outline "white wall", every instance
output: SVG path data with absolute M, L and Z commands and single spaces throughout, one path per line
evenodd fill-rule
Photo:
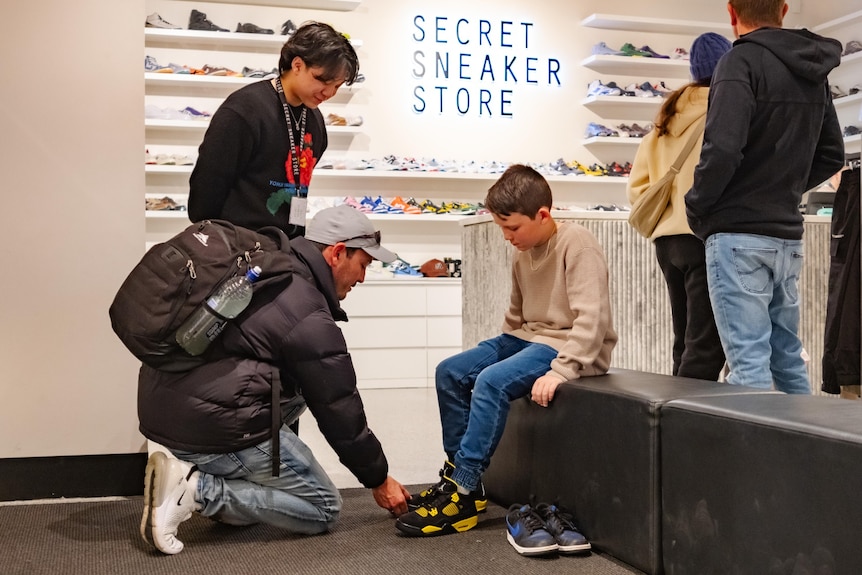
M 341 13 L 172 1 L 36 0 L 4 4 L 5 27 L 1 36 L 0 112 L 4 134 L 0 143 L 0 174 L 4 205 L 0 213 L 0 248 L 7 271 L 0 297 L 0 458 L 140 452 L 145 446 L 138 432 L 135 403 L 137 365 L 111 332 L 106 310 L 119 284 L 142 253 L 144 236 L 142 159 L 144 143 L 142 57 L 144 17 L 153 10 L 185 28 L 191 7 L 204 10 L 215 23 L 234 29 L 238 20 L 276 27 L 288 17 L 298 22 L 312 17 L 326 21 L 364 41 L 360 54 L 368 86 L 347 106 L 368 118 L 368 134 L 353 141 L 348 152 L 362 156 L 409 155 L 462 159 L 546 160 L 583 153 L 578 143 L 589 115 L 578 106 L 593 75 L 577 66 L 597 41 L 647 43 L 660 52 L 674 49 L 677 38 L 651 38 L 579 28 L 578 23 L 591 12 L 658 16 L 654 3 L 623 0 L 588 3 L 499 0 L 490 11 L 486 3 L 445 0 L 366 0 L 355 12 Z M 412 17 L 420 14 L 535 22 L 535 54 L 557 56 L 563 65 L 561 88 L 519 88 L 515 117 L 484 122 L 468 117 L 413 114 L 405 89 L 415 81 L 410 72 Z M 726 22 L 725 4 L 720 0 L 699 1 L 665 0 L 661 17 Z M 790 27 L 807 20 L 812 26 L 856 9 L 854 0 L 822 2 L 804 1 L 802 12 L 787 19 Z M 260 66 L 276 66 L 277 58 L 264 58 Z M 201 61 L 188 64 L 231 65 Z
M 74 3 L 55 1 L 16 2 L 3 5 L 5 27 L 0 39 L 2 62 L 0 97 L 3 133 L 0 143 L 0 172 L 3 206 L 0 210 L 0 254 L 8 266 L 0 297 L 0 458 L 78 454 L 139 452 L 143 443 L 137 429 L 135 404 L 136 366 L 110 330 L 107 309 L 117 287 L 140 254 L 143 223 L 141 216 L 143 135 L 141 116 L 143 81 L 140 73 L 143 3 L 81 0 Z

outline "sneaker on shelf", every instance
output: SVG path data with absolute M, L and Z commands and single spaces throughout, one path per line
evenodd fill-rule
M 280 34 L 290 36 L 297 31 L 297 26 L 289 19 L 282 24 Z
M 671 57 L 669 56 L 660 54 L 651 49 L 648 45 L 644 45 L 637 50 L 644 53 L 653 58 L 668 59 Z
M 394 208 L 400 209 L 403 213 L 410 214 L 421 214 L 422 210 L 417 205 L 413 205 L 409 204 L 400 196 L 396 196 L 388 203 Z
M 653 97 L 659 97 L 663 95 L 659 91 L 655 89 L 651 83 L 646 81 L 638 86 L 642 91 L 646 92 L 651 93 Z
M 622 52 L 611 48 L 603 41 L 596 44 L 592 47 L 591 53 L 594 55 L 605 55 L 622 56 L 626 55 Z
M 155 163 L 158 165 L 176 165 L 175 159 L 172 154 L 157 154 L 155 157 Z
M 641 97 L 648 98 L 656 97 L 655 91 L 651 89 L 649 90 L 645 90 L 640 86 L 633 83 L 626 86 L 626 90 L 632 93 L 637 97 Z M 644 82 L 647 84 L 649 82 Z
M 342 126 L 346 126 L 347 122 L 346 118 L 336 114 L 330 113 L 324 118 L 325 125 Z
M 672 56 L 672 59 L 683 60 L 688 60 L 690 59 L 688 51 L 682 48 L 676 48 Z
M 167 196 L 160 198 L 145 198 L 145 210 L 152 211 L 186 211 L 186 206 L 175 202 L 172 198 Z
M 862 85 L 857 84 L 850 88 L 849 92 L 849 95 L 854 95 L 858 93 L 862 90 Z
M 591 549 L 591 545 L 574 524 L 572 515 L 554 505 L 540 502 L 534 509 L 543 522 L 546 530 L 554 537 L 558 546 L 558 552 L 563 554 L 576 553 L 582 553 Z
M 844 97 L 848 95 L 847 93 L 840 89 L 840 87 L 836 85 L 830 85 L 830 92 L 833 99 Z
M 856 40 L 850 40 L 845 46 L 843 53 L 842 51 L 842 56 L 847 56 L 854 53 L 862 51 L 862 43 Z
M 624 56 L 635 57 L 651 57 L 651 54 L 647 52 L 644 52 L 634 47 L 634 45 L 630 43 L 624 43 L 620 50 Z
M 189 30 L 210 31 L 229 32 L 229 30 L 218 26 L 208 20 L 205 13 L 192 9 L 190 15 L 188 28 Z
M 635 133 L 640 134 L 640 138 L 644 136 L 652 130 L 652 125 L 648 124 L 643 127 L 636 123 L 634 123 L 630 126 L 630 130 Z
M 158 451 L 149 456 L 145 473 L 144 508 L 140 526 L 140 532 L 143 540 L 166 554 L 177 554 L 183 550 L 184 545 L 177 537 L 177 531 L 180 524 L 190 518 L 193 512 L 202 508 L 195 500 L 199 475 L 196 467 L 188 463 L 174 458 L 169 458 L 164 452 Z
M 240 77 L 243 75 L 227 68 L 214 66 L 204 65 L 202 69 L 206 75 L 217 76 L 227 76 Z
M 346 122 L 348 126 L 361 126 L 364 122 L 363 116 L 351 116 L 346 118 Z
M 442 535 L 466 531 L 477 525 L 479 512 L 477 502 L 480 496 L 476 491 L 466 495 L 455 491 L 451 493 L 442 493 L 436 499 L 402 515 L 396 521 L 396 528 L 406 535 L 424 537 Z
M 173 24 L 164 20 L 156 11 L 146 17 L 145 23 L 145 27 L 159 28 L 164 29 L 182 29 L 181 27 Z
M 559 546 L 553 534 L 548 531 L 542 519 L 530 505 L 523 505 L 515 503 L 510 507 L 506 516 L 507 540 L 518 553 L 525 556 L 542 555 L 557 552 Z
M 654 91 L 658 93 L 662 97 L 666 97 L 670 95 L 674 90 L 668 87 L 667 87 L 663 80 L 653 86 Z
M 171 73 L 174 71 L 168 66 L 164 66 L 160 65 L 155 57 L 146 54 L 145 59 L 145 65 L 144 63 L 145 72 L 164 72 Z
M 587 96 L 620 96 L 622 92 L 619 88 L 605 85 L 600 80 L 596 79 L 591 82 L 588 86 Z
M 195 109 L 188 106 L 179 112 L 190 119 L 200 120 L 204 120 L 208 119 L 212 115 L 208 112 L 202 112 Z
M 860 128 L 854 125 L 849 125 L 843 128 L 843 137 L 849 137 L 858 135 L 861 133 Z
M 237 26 L 236 32 L 244 33 L 261 34 L 274 34 L 274 30 L 260 27 L 252 23 L 238 23 Z
M 611 81 L 606 84 L 606 87 L 614 90 L 618 90 L 622 96 L 635 96 L 635 92 L 621 88 L 617 85 L 615 81 Z
M 594 122 L 590 122 L 587 127 L 585 133 L 586 137 L 610 137 L 619 136 L 619 133 L 615 130 Z
M 421 273 L 418 270 L 402 259 L 398 258 L 393 262 L 385 266 L 385 268 L 396 276 L 407 277 L 423 277 Z

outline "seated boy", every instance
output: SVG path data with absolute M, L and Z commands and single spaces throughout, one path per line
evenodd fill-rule
M 551 214 L 552 196 L 548 182 L 536 171 L 524 165 L 511 165 L 490 188 L 484 202 L 506 240 L 516 248 L 513 259 L 510 305 L 505 315 L 502 334 L 441 362 L 436 368 L 436 384 L 446 458 L 439 483 L 410 498 L 409 512 L 400 516 L 395 526 L 405 534 L 419 536 L 439 535 L 468 530 L 477 524 L 478 514 L 487 504 L 481 480 L 502 435 L 511 401 L 531 393 L 532 400 L 545 408 L 551 404 L 556 388 L 565 381 L 607 373 L 617 337 L 612 324 L 607 265 L 602 248 L 589 230 L 575 222 L 555 222 Z

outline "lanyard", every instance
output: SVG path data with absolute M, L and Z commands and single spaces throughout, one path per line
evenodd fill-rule
M 288 130 L 294 180 L 297 190 L 300 188 L 300 167 L 299 156 L 302 150 L 297 147 L 294 132 L 292 116 L 289 105 L 286 99 L 280 77 L 276 78 L 276 89 L 282 103 Z M 307 114 L 307 109 L 304 105 L 298 124 L 299 138 L 300 146 L 304 145 L 304 139 L 306 130 Z

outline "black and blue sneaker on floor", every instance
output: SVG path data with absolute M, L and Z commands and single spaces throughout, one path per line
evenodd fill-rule
M 555 539 L 558 545 L 558 552 L 562 554 L 581 553 L 591 550 L 591 545 L 574 524 L 572 515 L 562 510 L 555 505 L 540 502 L 536 507 L 536 512 L 544 523 L 545 528 Z
M 527 556 L 543 555 L 557 552 L 559 546 L 554 536 L 546 528 L 542 519 L 530 505 L 513 504 L 506 515 L 507 539 L 519 554 Z

